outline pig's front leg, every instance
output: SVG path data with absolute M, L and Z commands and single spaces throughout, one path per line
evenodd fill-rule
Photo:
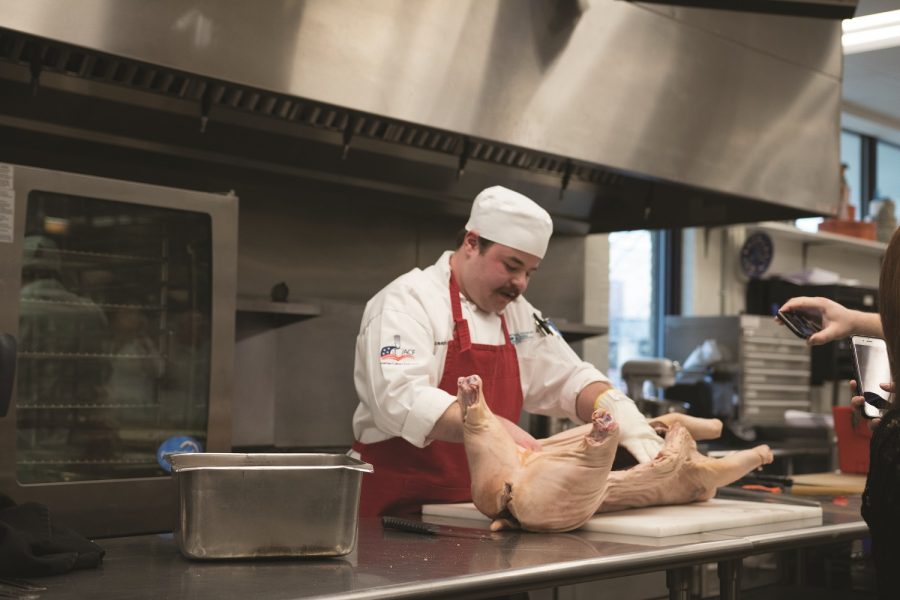
M 546 447 L 540 452 L 523 455 L 525 464 L 512 484 L 507 508 L 521 527 L 531 531 L 568 531 L 579 527 L 593 515 L 599 506 L 615 454 L 619 429 L 609 413 L 599 410 L 594 412 L 590 429 L 584 432 L 576 445 L 568 444 Z M 510 519 L 499 519 L 491 526 L 494 530 L 510 525 Z
M 722 432 L 723 424 L 721 420 L 713 418 L 699 418 L 680 413 L 668 413 L 648 420 L 652 427 L 656 423 L 662 423 L 667 429 L 672 427 L 673 423 L 678 423 L 686 428 L 694 440 L 698 441 L 716 439 L 720 437 Z

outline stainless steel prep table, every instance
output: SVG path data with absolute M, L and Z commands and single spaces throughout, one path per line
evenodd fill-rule
M 859 496 L 842 508 L 823 497 L 823 525 L 799 525 L 789 523 L 657 539 L 583 532 L 564 534 L 507 533 L 499 540 L 439 537 L 383 530 L 378 519 L 361 519 L 357 550 L 343 558 L 304 560 L 189 561 L 181 556 L 171 534 L 98 540 L 108 553 L 101 568 L 36 580 L 48 589 L 37 594 L 38 600 L 131 598 L 136 599 L 218 600 L 223 597 L 280 600 L 319 597 L 366 600 L 423 597 L 437 598 L 456 597 L 476 598 L 656 571 L 666 570 L 671 598 L 687 598 L 693 564 L 718 563 L 723 599 L 738 596 L 741 558 L 752 554 L 816 546 L 866 537 L 867 528 L 859 516 Z

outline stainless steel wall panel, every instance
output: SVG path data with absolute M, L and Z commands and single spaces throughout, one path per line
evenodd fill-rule
M 235 447 L 269 446 L 273 443 L 275 417 L 274 402 L 278 361 L 277 328 L 272 327 L 271 319 L 264 315 L 244 315 L 238 313 L 236 325 L 235 369 L 234 380 L 234 399 L 232 413 L 233 430 L 232 443 Z
M 378 205 L 352 204 L 338 191 L 309 186 L 297 190 L 295 199 L 267 196 L 260 190 L 242 190 L 238 294 L 247 297 L 267 297 L 273 284 L 284 280 L 290 289 L 289 301 L 320 303 L 323 314 L 312 319 L 275 325 L 261 317 L 238 313 L 235 376 L 234 441 L 239 446 L 277 446 L 283 448 L 348 448 L 352 442 L 351 418 L 358 402 L 353 382 L 353 355 L 365 302 L 394 278 L 416 267 L 424 268 L 432 264 L 444 250 L 453 249 L 456 231 L 465 224 L 465 217 L 434 218 L 429 215 L 399 215 Z M 555 235 L 526 295 L 547 316 L 579 322 L 583 314 L 585 237 Z
M 337 448 L 341 450 L 349 448 L 353 441 L 352 418 L 358 403 L 353 377 L 353 361 L 356 339 L 363 313 L 364 303 L 331 302 L 323 307 L 323 313 L 318 317 L 279 329 L 278 352 L 280 358 L 276 377 L 274 445 L 284 448 Z

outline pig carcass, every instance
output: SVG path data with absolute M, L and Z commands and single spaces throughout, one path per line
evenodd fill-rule
M 668 415 L 651 421 L 651 425 L 666 436 L 663 448 L 652 462 L 638 465 L 628 470 L 610 472 L 618 440 L 618 426 L 606 411 L 598 410 L 592 416 L 592 422 L 541 440 L 542 451 L 534 452 L 518 447 L 500 421 L 491 413 L 483 396 L 480 377 L 474 376 L 459 378 L 458 400 L 464 419 L 464 442 L 471 476 L 473 502 L 482 513 L 493 519 L 491 530 L 520 527 L 527 530 L 555 532 L 572 530 L 582 525 L 596 513 L 653 505 L 686 503 L 714 497 L 716 489 L 773 460 L 771 450 L 765 445 L 738 452 L 722 459 L 712 459 L 698 453 L 694 439 L 709 439 L 719 436 L 722 422 L 679 415 Z
M 538 453 L 518 447 L 500 421 L 493 415 L 484 399 L 480 377 L 474 376 L 459 378 L 458 399 L 464 418 L 464 441 L 471 477 L 473 502 L 482 513 L 493 519 L 492 530 L 518 527 L 533 531 L 567 531 L 577 528 L 591 518 L 598 508 L 613 461 L 617 444 L 618 426 L 607 412 L 597 410 L 581 436 L 552 441 Z

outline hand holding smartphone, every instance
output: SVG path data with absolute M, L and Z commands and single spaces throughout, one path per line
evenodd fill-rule
M 822 325 L 811 318 L 811 317 L 801 312 L 787 311 L 778 311 L 776 315 L 779 320 L 787 326 L 789 330 L 799 337 L 805 339 L 822 330 Z
M 890 394 L 881 388 L 880 384 L 891 382 L 891 370 L 885 343 L 883 339 L 860 336 L 851 336 L 851 345 L 856 373 L 857 385 L 857 393 L 863 396 L 865 401 L 863 405 L 863 414 L 868 418 L 880 418 L 890 405 Z

